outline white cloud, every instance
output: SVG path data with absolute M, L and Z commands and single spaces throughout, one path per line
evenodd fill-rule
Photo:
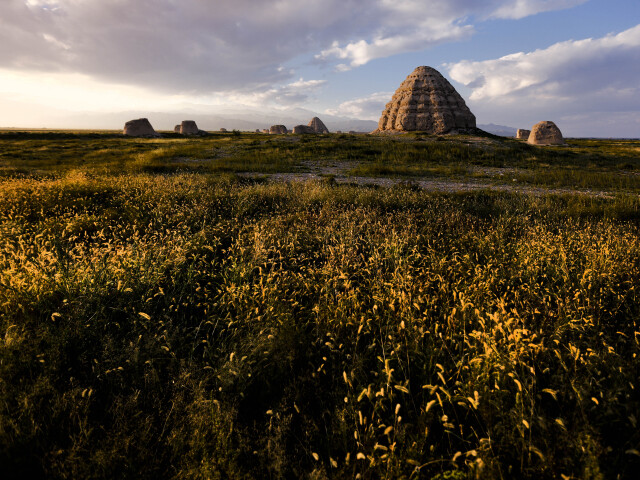
M 303 4 L 289 0 L 270 2 L 256 2 L 252 0 L 217 0 L 213 3 L 196 0 L 1 0 L 0 5 L 0 68 L 36 72 L 68 72 L 86 74 L 97 80 L 138 85 L 173 93 L 204 93 L 245 88 L 263 89 L 291 78 L 291 71 L 282 65 L 302 52 L 318 51 L 329 43 L 328 36 L 332 30 L 346 31 L 340 0 L 309 0 Z
M 528 53 L 520 52 L 492 60 L 477 62 L 464 61 L 448 65 L 449 73 L 453 79 L 472 88 L 471 100 L 492 99 L 531 93 L 553 100 L 602 91 L 614 87 L 618 90 L 622 87 L 633 88 L 638 86 L 640 79 L 640 25 L 620 33 L 600 38 L 561 42 L 544 49 Z
M 520 52 L 496 59 L 478 62 L 465 61 L 447 65 L 451 78 L 471 88 L 470 105 L 476 110 L 516 119 L 528 114 L 530 119 L 564 118 L 575 134 L 596 135 L 596 125 L 607 125 L 606 116 L 640 119 L 640 26 L 639 25 L 620 33 L 608 35 L 602 38 L 565 41 L 553 45 L 548 48 L 527 53 Z M 636 134 L 629 130 L 626 136 L 638 136 L 636 121 Z M 514 115 L 514 111 L 522 112 L 520 116 Z M 501 119 L 492 118 L 497 124 Z
M 363 65 L 377 58 L 382 58 L 405 52 L 423 50 L 440 43 L 462 40 L 474 33 L 474 27 L 467 23 L 471 16 L 483 19 L 492 18 L 502 18 L 517 19 L 547 11 L 569 8 L 585 2 L 586 0 L 414 0 L 397 1 L 393 0 L 379 0 L 375 6 L 379 11 L 375 17 L 376 21 L 370 25 L 368 38 L 361 38 L 342 45 L 338 40 L 315 56 L 317 60 L 325 60 L 335 58 L 346 61 L 337 66 L 338 71 L 342 71 Z
M 570 8 L 586 2 L 588 0 L 513 0 L 515 1 L 505 3 L 492 12 L 489 17 L 509 19 L 518 19 L 548 11 Z
M 566 8 L 585 0 L 472 0 L 305 0 L 278 0 L 270 2 L 258 2 L 254 0 L 107 0 L 0 0 L 0 68 L 25 71 L 80 73 L 104 81 L 142 86 L 173 93 L 201 93 L 242 89 L 264 89 L 289 80 L 293 76 L 286 64 L 296 58 L 317 54 L 322 61 L 339 63 L 342 70 L 365 64 L 372 59 L 425 48 L 438 43 L 463 38 L 473 33 L 472 16 L 481 20 L 493 16 L 515 18 L 551 9 Z
M 400 34 L 388 37 L 378 36 L 368 42 L 363 39 L 340 48 L 339 43 L 335 42 L 331 48 L 324 50 L 315 57 L 319 60 L 325 60 L 333 57 L 343 60 L 348 60 L 350 63 L 342 63 L 337 66 L 338 71 L 345 71 L 351 68 L 361 66 L 377 58 L 382 58 L 409 51 L 415 51 L 444 42 L 460 40 L 473 32 L 473 26 L 461 26 L 450 23 L 438 25 L 438 28 L 419 27 L 407 34 Z
M 266 105 L 283 105 L 281 106 L 296 105 L 302 103 L 309 98 L 321 87 L 326 84 L 326 80 L 305 80 L 301 78 L 299 80 L 288 84 L 251 93 L 242 92 L 231 92 L 224 95 L 227 102 L 253 106 Z M 220 93 L 219 97 L 224 97 Z
M 133 109 L 150 107 L 168 109 L 185 101 L 185 98 L 179 95 L 160 95 L 138 86 L 119 85 L 97 82 L 85 75 L 70 73 L 48 73 L 35 76 L 27 73 L 23 73 L 6 70 L 0 70 L 0 99 L 36 104 L 46 108 L 76 111 L 109 111 L 115 108 Z M 0 112 L 5 113 L 1 108 Z
M 279 107 L 299 104 L 314 96 L 326 82 L 325 80 L 308 80 L 300 79 L 291 83 L 249 92 L 243 89 L 224 91 L 194 96 L 161 94 L 138 86 L 116 85 L 94 81 L 86 75 L 62 73 L 49 73 L 36 76 L 4 70 L 0 70 L 0 101 L 8 102 L 12 101 L 62 111 L 91 112 L 107 112 L 117 110 L 153 110 L 172 111 L 196 104 L 209 110 L 230 105 L 266 106 Z M 4 124 L 15 116 L 15 108 L 10 109 L 0 108 L 0 123 Z
M 344 102 L 334 109 L 327 109 L 326 112 L 331 115 L 342 116 L 378 121 L 385 106 L 392 98 L 393 92 L 377 92 L 365 97 Z

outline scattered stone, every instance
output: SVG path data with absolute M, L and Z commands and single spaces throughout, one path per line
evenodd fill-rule
M 219 131 L 224 133 L 228 131 L 227 130 L 226 128 L 220 128 Z
M 309 122 L 308 127 L 312 128 L 312 133 L 316 133 L 321 134 L 330 133 L 329 131 L 323 122 L 317 117 L 313 117 L 311 121 Z
M 516 135 L 516 139 L 519 139 L 528 140 L 529 136 L 531 132 L 530 130 L 522 129 L 518 129 Z
M 305 125 L 298 125 L 293 128 L 293 133 L 296 134 L 313 134 L 317 132 L 311 127 L 306 125 Z
M 270 132 L 270 130 L 268 129 L 264 129 L 263 128 L 262 133 L 269 134 Z
M 561 132 L 554 122 L 550 121 L 543 121 L 535 124 L 528 138 L 528 144 L 539 145 L 562 145 L 565 143 Z
M 415 69 L 400 86 L 386 106 L 379 121 L 378 129 L 374 133 L 386 131 L 398 132 L 411 131 L 423 131 L 433 134 L 462 133 L 476 130 L 476 119 L 454 87 L 436 70 L 427 66 L 422 66 Z
M 132 120 L 125 123 L 123 134 L 128 136 L 143 137 L 159 137 L 160 135 L 155 131 L 147 118 L 142 118 L 140 119 Z
M 272 134 L 286 134 L 287 132 L 287 128 L 283 125 L 274 125 L 270 127 L 269 133 Z
M 181 123 L 180 133 L 184 135 L 195 135 L 199 134 L 200 131 L 197 126 L 196 122 L 192 120 L 186 120 Z

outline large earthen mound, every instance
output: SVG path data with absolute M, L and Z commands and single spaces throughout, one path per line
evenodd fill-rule
M 310 127 L 313 131 L 313 133 L 318 133 L 320 134 L 329 133 L 328 129 L 322 121 L 317 117 L 315 117 L 309 122 L 308 127 Z
M 184 135 L 195 135 L 199 134 L 200 130 L 199 130 L 195 121 L 191 120 L 186 120 L 181 123 L 180 133 Z
M 149 137 L 158 137 L 159 135 L 154 129 L 147 118 L 142 118 L 140 119 L 132 120 L 125 123 L 123 134 L 128 136 Z
M 471 131 L 476 129 L 476 119 L 454 87 L 436 70 L 427 66 L 422 66 L 415 69 L 400 86 L 396 91 L 391 100 L 386 106 L 379 121 L 377 132 L 388 131 L 423 131 L 434 134 L 441 134 Z
M 551 121 L 543 121 L 534 125 L 528 138 L 528 143 L 535 145 L 562 145 L 565 143 L 560 129 Z

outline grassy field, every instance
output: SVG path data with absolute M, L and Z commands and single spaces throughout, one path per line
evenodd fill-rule
M 286 136 L 270 136 L 262 134 L 218 133 L 206 137 L 188 138 L 168 132 L 160 139 L 123 138 L 119 133 L 83 132 L 0 132 L 0 176 L 58 176 L 76 170 L 95 175 L 131 174 L 148 173 L 155 174 L 187 172 L 206 174 L 225 173 L 259 174 L 320 172 L 329 167 L 333 175 L 368 177 L 391 177 L 412 181 L 426 178 L 525 186 L 633 193 L 640 193 L 640 141 L 626 140 L 569 140 L 567 146 L 546 148 L 534 147 L 518 141 L 490 135 L 483 137 L 443 137 L 415 134 L 392 137 L 381 137 L 360 135 Z
M 640 168 L 639 141 L 570 140 L 567 147 L 539 148 L 493 137 L 379 137 L 336 135 L 300 138 L 228 133 L 199 138 L 130 139 L 98 132 L 0 132 L 0 466 L 4 478 L 278 478 L 545 479 L 636 479 L 640 466 L 640 199 L 636 173 Z M 342 167 L 345 175 L 482 180 L 496 186 L 514 182 L 549 189 L 535 196 L 509 191 L 433 193 L 405 180 L 390 188 L 337 183 L 332 179 L 301 182 L 272 182 L 271 173 L 304 172 L 311 163 Z M 577 188 L 582 194 L 557 194 L 557 186 Z

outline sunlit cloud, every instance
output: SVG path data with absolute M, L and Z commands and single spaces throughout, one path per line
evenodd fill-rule
M 640 25 L 622 32 L 601 37 L 561 42 L 549 47 L 531 52 L 520 52 L 495 59 L 477 62 L 463 61 L 446 66 L 452 79 L 465 85 L 471 89 L 470 106 L 476 110 L 495 117 L 515 118 L 514 112 L 518 111 L 518 118 L 528 117 L 530 121 L 546 119 L 565 119 L 566 124 L 571 125 L 575 134 L 598 135 L 598 125 L 605 127 L 622 118 L 627 119 L 620 129 L 622 136 L 638 136 L 637 125 L 640 117 Z
M 475 28 L 469 23 L 470 17 L 483 18 L 502 18 L 517 19 L 547 11 L 569 8 L 585 2 L 587 0 L 475 0 L 433 0 L 429 1 L 411 0 L 400 2 L 381 0 L 374 7 L 379 9 L 379 15 L 375 16 L 378 21 L 370 24 L 370 33 L 366 37 L 344 44 L 336 40 L 332 45 L 315 56 L 318 61 L 325 61 L 334 58 L 341 61 L 336 68 L 339 72 L 364 65 L 377 58 L 383 58 L 406 52 L 423 50 L 445 42 L 459 41 L 473 35 Z
M 478 62 L 463 61 L 448 65 L 449 73 L 453 79 L 472 88 L 471 100 L 502 99 L 517 96 L 520 100 L 523 95 L 541 97 L 554 101 L 565 98 L 578 98 L 583 95 L 603 92 L 609 95 L 616 92 L 625 97 L 640 86 L 640 25 L 615 35 L 611 34 L 601 38 L 561 42 L 544 49 L 527 53 L 519 52 L 496 59 Z
M 327 63 L 341 71 L 363 65 L 374 59 L 411 51 L 423 50 L 439 43 L 465 39 L 474 32 L 473 19 L 480 21 L 491 16 L 517 18 L 546 10 L 566 8 L 584 0 L 406 0 L 402 2 L 387 0 L 324 0 L 261 2 L 253 0 L 217 0 L 213 2 L 198 0 L 109 0 L 1 0 L 0 9 L 0 68 L 36 72 L 63 72 L 84 74 L 101 81 L 140 86 L 172 93 L 197 94 L 246 88 L 260 89 L 285 83 L 295 77 L 288 63 L 301 56 Z
M 364 119 L 378 121 L 386 103 L 390 101 L 394 92 L 378 92 L 370 95 L 341 103 L 338 107 L 331 109 L 327 109 L 326 113 L 333 115 L 351 117 Z

